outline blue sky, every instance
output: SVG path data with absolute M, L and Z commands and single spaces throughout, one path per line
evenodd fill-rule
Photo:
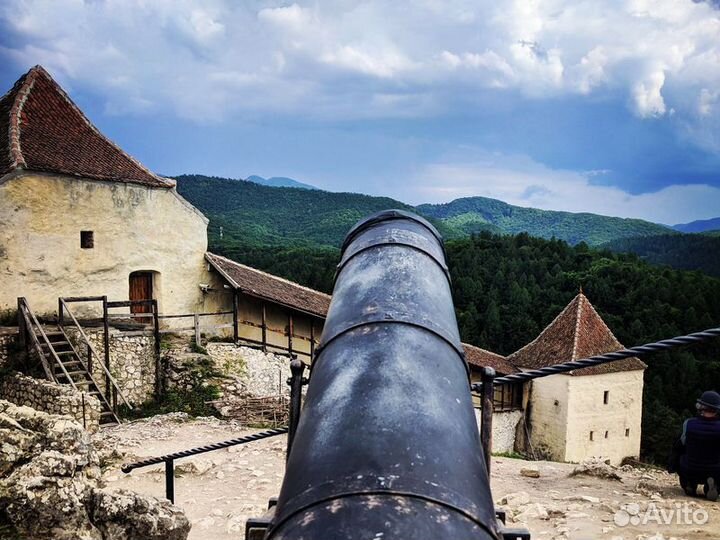
M 252 174 L 293 177 L 325 189 L 387 195 L 410 203 L 445 202 L 461 196 L 484 195 L 524 206 L 642 218 L 669 224 L 720 216 L 720 14 L 716 3 L 687 0 L 507 0 L 503 2 L 447 0 L 343 0 L 302 2 L 207 0 L 4 1 L 0 7 L 0 83 L 6 90 L 30 66 L 42 63 L 102 131 L 155 171 L 165 174 L 197 173 L 244 178 Z

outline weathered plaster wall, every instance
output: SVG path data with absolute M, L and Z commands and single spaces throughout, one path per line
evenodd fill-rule
M 99 401 L 95 397 L 83 392 L 76 391 L 68 385 L 62 385 L 49 381 L 32 378 L 18 373 L 18 374 L 4 378 L 0 383 L 0 398 L 16 404 L 28 406 L 34 409 L 53 414 L 69 415 L 79 421 L 88 431 L 96 431 L 99 426 L 101 409 Z
M 293 351 L 310 354 L 310 339 L 312 334 L 317 344 L 321 335 L 324 321 L 267 301 L 266 306 L 266 323 L 269 329 L 273 329 L 278 331 L 267 331 L 266 339 L 269 345 L 285 351 L 288 347 L 288 337 L 282 333 L 288 333 L 288 313 L 292 311 L 293 321 Z M 256 341 L 262 341 L 262 329 L 258 327 L 262 324 L 262 301 L 253 297 L 240 294 L 238 305 L 239 337 Z M 210 286 L 211 290 L 204 295 L 203 310 L 209 313 L 216 312 L 233 311 L 233 291 L 224 288 L 225 280 L 216 272 L 211 269 L 207 281 Z M 202 317 L 203 325 L 210 326 L 214 321 L 223 324 L 232 322 L 232 315 L 219 317 Z M 226 328 L 219 332 L 206 332 L 211 335 L 220 335 L 224 337 L 230 337 L 234 334 L 232 328 Z M 243 325 L 243 321 L 251 323 Z
M 568 386 L 572 377 L 567 375 L 553 375 L 534 380 L 530 383 L 528 415 L 528 422 L 531 432 L 530 436 L 532 445 L 535 451 L 550 459 L 557 461 L 566 461 L 566 448 L 567 424 L 569 411 L 568 398 Z
M 25 174 L 0 183 L 0 283 L 0 309 L 15 309 L 17 296 L 26 296 L 36 313 L 55 313 L 59 296 L 107 295 L 110 300 L 127 300 L 129 293 L 129 274 L 135 271 L 158 271 L 155 294 L 162 313 L 186 313 L 200 310 L 203 298 L 198 285 L 207 281 L 204 254 L 207 247 L 207 219 L 173 190 L 152 188 L 115 182 L 89 181 L 52 175 Z M 94 231 L 94 249 L 80 249 L 80 231 Z
M 618 464 L 627 456 L 639 456 L 642 416 L 643 370 L 598 375 L 569 377 L 569 411 L 567 425 L 567 445 L 565 461 L 579 462 L 592 457 L 610 459 L 612 464 Z M 604 404 L 604 392 L 608 392 L 608 403 Z M 591 441 L 590 431 L 594 433 Z
M 150 332 L 138 332 L 126 333 L 111 327 L 110 332 L 110 370 L 124 396 L 133 405 L 139 405 L 153 398 L 156 379 L 156 367 L 154 343 L 154 335 Z M 92 375 L 104 393 L 105 375 L 97 362 L 104 360 L 104 334 L 102 329 L 92 329 L 86 328 L 85 332 L 98 355 L 100 359 L 94 358 L 95 367 Z M 87 348 L 82 345 L 77 332 L 68 327 L 67 332 L 83 359 L 87 361 Z M 122 402 L 118 397 L 118 403 Z
M 492 453 L 510 453 L 515 450 L 516 432 L 518 424 L 523 416 L 523 411 L 519 410 L 496 412 L 493 414 L 492 449 Z M 480 431 L 481 423 L 481 409 L 476 408 L 475 412 L 478 428 Z
M 0 368 L 2 368 L 7 362 L 10 356 L 12 347 L 14 346 L 17 336 L 17 327 L 0 327 Z

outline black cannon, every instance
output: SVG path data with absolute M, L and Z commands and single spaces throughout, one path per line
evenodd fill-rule
M 530 538 L 523 533 L 509 537 L 496 517 L 469 389 L 468 370 L 458 332 L 442 240 L 436 229 L 421 217 L 402 211 L 383 211 L 358 223 L 347 235 L 337 271 L 334 292 L 322 338 L 312 368 L 306 399 L 295 434 L 280 495 L 264 535 L 267 540 L 294 539 L 412 539 L 416 540 Z

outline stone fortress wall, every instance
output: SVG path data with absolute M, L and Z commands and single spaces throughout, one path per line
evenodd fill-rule
M 101 409 L 99 400 L 86 393 L 74 389 L 70 386 L 58 384 L 50 381 L 34 378 L 18 373 L 12 376 L 5 377 L 0 383 L 0 398 L 20 406 L 26 406 L 51 414 L 58 414 L 69 415 L 75 419 L 86 429 L 92 432 L 97 431 L 99 426 Z

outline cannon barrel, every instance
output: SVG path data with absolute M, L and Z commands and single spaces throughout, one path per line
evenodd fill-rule
M 402 210 L 383 211 L 360 222 L 350 231 L 344 243 L 328 315 L 312 370 L 305 402 L 288 462 L 274 517 L 266 536 L 268 540 L 394 539 L 401 538 L 418 540 L 499 538 L 498 528 L 469 388 L 468 370 L 459 336 L 442 240 L 436 229 L 424 219 Z

